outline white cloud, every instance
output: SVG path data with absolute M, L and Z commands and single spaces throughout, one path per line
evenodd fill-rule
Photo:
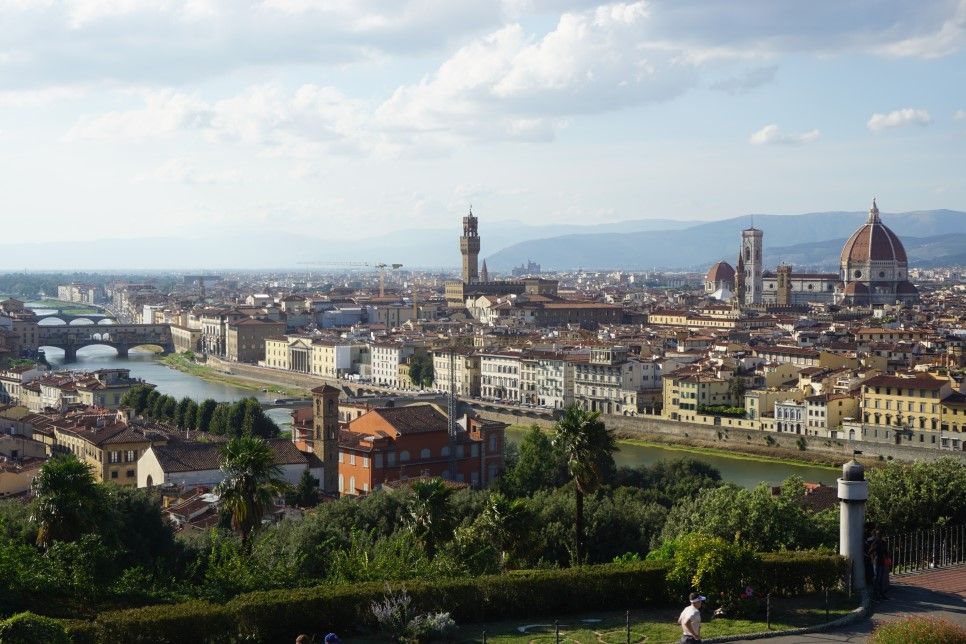
M 775 78 L 778 68 L 777 64 L 768 66 L 751 68 L 741 73 L 718 81 L 710 85 L 711 89 L 719 90 L 731 95 L 737 95 L 746 93 L 756 88 L 773 82 Z
M 954 119 L 959 120 L 966 120 L 966 110 L 961 109 L 957 111 L 954 115 Z
M 607 5 L 588 12 L 563 14 L 554 30 L 539 39 L 528 35 L 520 25 L 509 25 L 463 46 L 420 83 L 400 86 L 382 103 L 352 99 L 333 87 L 305 84 L 290 94 L 276 83 L 253 86 L 237 95 L 213 101 L 175 90 L 142 90 L 143 106 L 80 119 L 68 133 L 68 140 L 94 139 L 117 141 L 135 141 L 166 136 L 178 131 L 200 132 L 206 140 L 260 145 L 301 157 L 318 151 L 390 154 L 404 149 L 410 154 L 436 154 L 463 140 L 547 141 L 575 115 L 597 113 L 652 101 L 669 100 L 695 83 L 695 69 L 664 50 L 653 50 L 639 38 L 641 25 L 648 18 L 644 3 Z
M 820 136 L 820 132 L 817 128 L 807 132 L 792 134 L 782 133 L 778 125 L 774 124 L 769 124 L 754 133 L 750 136 L 749 143 L 756 145 L 783 144 L 790 145 L 796 145 L 810 143 L 816 141 Z
M 136 142 L 168 135 L 182 129 L 206 128 L 213 118 L 210 107 L 202 100 L 194 96 L 170 90 L 149 90 L 141 93 L 145 106 L 134 110 L 114 111 L 97 116 L 82 117 L 71 129 L 66 136 L 67 141 L 90 140 Z
M 372 110 L 366 103 L 348 98 L 334 88 L 306 84 L 289 94 L 275 83 L 250 86 L 240 94 L 216 101 L 207 101 L 195 95 L 171 90 L 141 91 L 142 107 L 80 118 L 64 138 L 70 142 L 93 140 L 120 143 L 132 143 L 152 139 L 161 139 L 177 133 L 196 134 L 213 143 L 235 143 L 286 150 L 293 155 L 306 146 L 333 151 L 376 150 L 377 143 L 366 130 L 366 119 Z
M 29 108 L 42 107 L 59 102 L 79 99 L 87 95 L 89 88 L 80 86 L 53 86 L 40 89 L 12 91 L 0 91 L 0 108 Z
M 788 4 L 765 0 L 743 0 L 733 3 L 698 0 L 650 0 L 644 3 L 602 5 L 592 0 L 467 0 L 444 2 L 428 0 L 135 0 L 0 0 L 0 90 L 70 83 L 111 81 L 159 86 L 184 83 L 241 70 L 282 65 L 320 65 L 383 59 L 389 56 L 445 51 L 508 25 L 539 23 L 548 16 L 571 16 L 575 27 L 591 26 L 596 20 L 626 21 L 637 37 L 626 42 L 649 50 L 652 59 L 659 50 L 693 63 L 719 58 L 762 58 L 787 53 L 837 54 L 843 52 L 864 52 L 878 55 L 928 57 L 952 54 L 966 47 L 966 0 L 853 0 L 846 2 L 827 0 Z M 523 81 L 552 82 L 560 79 L 550 70 L 539 68 L 539 59 L 555 49 L 552 38 L 526 56 L 537 58 L 528 70 L 523 60 L 519 69 Z M 567 41 L 566 21 L 557 26 L 559 40 Z
M 235 169 L 229 169 L 211 172 L 199 171 L 187 159 L 177 158 L 166 162 L 151 172 L 139 175 L 134 178 L 134 183 L 149 183 L 201 185 L 224 184 L 232 184 L 239 183 L 242 178 L 241 173 Z
M 913 124 L 923 126 L 927 125 L 931 123 L 931 118 L 927 110 L 921 109 L 906 108 L 893 111 L 887 114 L 875 113 L 871 116 L 867 123 L 867 127 L 874 132 L 879 132 L 885 130 Z
M 501 24 L 503 12 L 498 3 L 487 0 L 462 0 L 458 2 L 434 2 L 427 0 L 340 0 L 336 2 L 285 0 L 14 0 L 0 0 L 0 89 L 13 89 L 40 85 L 108 81 L 154 85 L 176 84 L 234 72 L 241 69 L 292 64 L 320 65 L 370 60 L 385 55 L 407 54 L 438 50 L 451 41 Z
M 641 34 L 648 17 L 646 3 L 604 5 L 591 11 L 563 14 L 552 31 L 537 40 L 527 35 L 519 24 L 510 25 L 461 47 L 432 75 L 415 84 L 401 86 L 376 111 L 378 127 L 398 135 L 432 138 L 441 133 L 472 139 L 544 140 L 552 137 L 570 115 L 603 112 L 637 104 L 674 98 L 695 83 L 696 70 L 675 53 L 651 47 Z

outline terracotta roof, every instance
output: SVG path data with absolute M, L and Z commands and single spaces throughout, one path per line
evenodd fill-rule
M 893 387 L 905 389 L 925 389 L 938 390 L 947 385 L 950 384 L 947 380 L 935 378 L 927 375 L 917 375 L 908 377 L 887 375 L 879 375 L 868 379 L 861 384 L 867 387 Z
M 160 465 L 165 472 L 178 472 L 212 470 L 220 470 L 221 451 L 223 443 L 207 443 L 185 441 L 172 443 L 164 446 L 153 446 L 152 448 Z M 275 465 L 298 464 L 307 464 L 316 467 L 318 458 L 299 451 L 293 443 L 286 439 L 271 439 L 269 442 L 275 455 Z
M 841 263 L 875 261 L 896 261 L 906 263 L 907 258 L 903 245 L 897 236 L 879 220 L 878 209 L 873 205 L 868 220 L 846 241 L 841 254 Z
M 166 446 L 151 447 L 163 471 L 168 472 L 178 472 L 212 470 L 219 470 L 221 444 L 211 443 L 183 442 L 179 443 L 172 443 Z
M 435 407 L 427 404 L 405 406 L 384 408 L 377 409 L 370 412 L 378 415 L 401 435 L 439 431 L 448 432 L 448 422 L 446 416 Z
M 709 270 L 706 277 L 706 281 L 713 282 L 725 281 L 726 282 L 734 282 L 735 270 L 729 263 L 722 261 L 712 266 Z

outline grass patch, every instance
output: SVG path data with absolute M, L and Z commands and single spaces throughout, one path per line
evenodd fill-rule
M 753 461 L 802 467 L 811 467 L 826 468 L 830 470 L 839 470 L 838 466 L 832 465 L 830 461 L 819 461 L 762 455 L 742 452 L 742 445 L 736 443 L 731 449 L 724 449 L 709 447 L 685 445 L 629 438 L 617 438 L 618 445 L 622 444 L 655 448 L 664 450 L 709 455 L 737 460 Z M 527 432 L 532 425 L 513 424 L 508 427 L 508 432 Z M 543 431 L 548 432 L 553 431 L 549 428 L 539 427 Z
M 305 389 L 261 382 L 224 373 L 203 364 L 195 362 L 182 354 L 170 354 L 161 358 L 160 362 L 169 367 L 210 382 L 229 385 L 253 391 L 264 391 L 268 393 L 279 394 L 285 397 L 307 397 L 309 392 Z
M 804 467 L 815 467 L 836 470 L 840 468 L 821 462 L 800 460 L 792 458 L 765 456 L 752 453 L 744 453 L 740 451 L 741 446 L 737 445 L 728 450 L 708 447 L 679 445 L 636 439 L 619 439 L 618 443 L 657 448 L 661 449 L 711 455 L 738 460 L 762 462 Z
M 482 633 L 485 627 L 488 642 L 507 644 L 549 643 L 555 641 L 554 619 L 533 618 L 512 620 L 486 624 L 460 624 L 457 642 L 482 642 Z M 561 642 L 585 644 L 622 644 L 627 642 L 625 611 L 613 611 L 561 617 L 559 623 Z M 631 643 L 677 643 L 682 632 L 676 622 L 680 608 L 630 610 Z M 823 596 L 811 595 L 803 597 L 772 600 L 771 632 L 817 625 L 827 622 Z M 706 609 L 703 613 L 702 637 L 706 638 L 760 633 L 768 630 L 764 615 L 751 619 L 712 618 L 712 612 Z M 843 593 L 830 594 L 829 620 L 837 619 L 857 607 L 857 600 L 849 600 Z M 362 637 L 351 641 L 371 643 L 382 641 Z M 529 626 L 522 634 L 519 628 Z

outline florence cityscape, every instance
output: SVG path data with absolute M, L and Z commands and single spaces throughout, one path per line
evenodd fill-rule
M 966 642 L 966 118 L 966 1 L 815 3 L 559 0 L 153 2 L 0 0 L 0 223 L 0 643 L 441 642 L 863 642 L 877 644 Z

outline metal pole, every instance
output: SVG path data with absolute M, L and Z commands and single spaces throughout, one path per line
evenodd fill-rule
M 825 599 L 826 622 L 830 622 L 830 613 L 829 596 L 829 592 L 828 588 L 825 588 L 825 593 L 824 591 Z
M 770 610 L 770 601 L 771 595 L 769 592 L 766 596 L 766 630 L 771 630 L 771 624 L 770 617 L 771 619 Z
M 558 620 L 554 620 L 555 634 L 555 640 L 556 644 L 560 644 L 560 639 L 559 624 Z
M 629 610 L 625 612 L 626 634 L 626 644 L 630 644 L 631 640 L 631 631 L 629 615 Z
M 484 628 L 482 632 L 482 642 L 483 644 L 487 644 L 487 634 L 485 628 Z

